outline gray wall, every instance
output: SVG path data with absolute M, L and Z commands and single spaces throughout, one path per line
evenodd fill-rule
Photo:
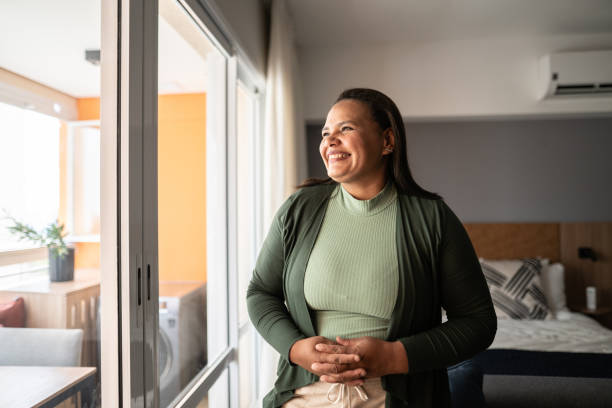
M 416 180 L 423 188 L 440 193 L 463 222 L 560 222 L 583 221 L 612 221 L 612 118 L 592 118 L 588 119 L 552 119 L 497 121 L 471 121 L 406 124 L 410 166 Z M 325 176 L 325 170 L 318 153 L 321 124 L 307 125 L 309 175 L 317 177 Z
M 266 19 L 265 5 L 263 0 L 205 0 L 221 13 L 222 22 L 226 25 L 225 29 L 229 31 L 234 36 L 233 40 L 238 42 L 238 43 L 260 75 L 265 77 L 266 71 L 267 35 L 268 23 Z

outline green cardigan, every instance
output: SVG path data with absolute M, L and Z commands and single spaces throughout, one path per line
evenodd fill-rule
M 478 260 L 468 236 L 458 218 L 443 201 L 423 198 L 398 192 L 398 213 L 396 226 L 399 275 L 398 295 L 386 341 L 401 341 L 405 348 L 409 364 L 409 374 L 382 376 L 382 386 L 387 392 L 385 407 L 451 407 L 446 367 L 467 359 L 488 347 L 494 339 L 497 321 L 489 291 Z M 318 377 L 299 366 L 289 362 L 289 350 L 295 341 L 317 335 L 313 323 L 314 312 L 308 308 L 304 294 L 304 276 L 308 260 L 324 217 L 328 201 L 335 185 L 319 185 L 301 189 L 289 197 L 278 211 L 260 252 L 247 293 L 247 305 L 251 320 L 258 331 L 281 355 L 277 371 L 278 378 L 273 389 L 264 399 L 264 408 L 279 407 L 291 398 L 295 389 L 318 381 Z M 447 311 L 448 321 L 441 324 L 441 306 Z

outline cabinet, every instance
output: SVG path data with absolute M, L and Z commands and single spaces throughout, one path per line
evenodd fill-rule
M 574 305 L 570 306 L 570 310 L 582 313 L 591 317 L 607 328 L 612 329 L 612 307 L 599 307 L 595 310 L 591 310 L 584 307 Z
M 12 287 L 8 289 L 0 290 L 0 303 L 11 301 L 17 297 L 23 297 L 25 302 L 26 316 L 26 327 L 37 328 L 77 328 L 83 330 L 83 344 L 81 362 L 82 366 L 99 367 L 97 353 L 98 332 L 97 328 L 100 286 L 99 269 L 76 269 L 73 281 L 65 282 L 52 282 L 44 280 Z

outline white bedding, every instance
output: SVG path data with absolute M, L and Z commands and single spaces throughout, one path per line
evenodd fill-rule
M 612 353 L 612 330 L 607 329 L 591 318 L 579 313 L 571 313 L 571 317 L 566 320 L 523 320 L 499 319 L 496 337 L 489 349 L 511 349 L 545 351 L 605 353 Z

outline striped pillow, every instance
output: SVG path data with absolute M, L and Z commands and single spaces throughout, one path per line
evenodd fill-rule
M 542 265 L 539 259 L 530 258 L 519 260 L 500 260 L 496 261 L 480 259 L 481 266 L 489 287 L 498 318 L 525 319 L 534 319 L 541 320 L 553 318 L 548 308 L 540 280 Z

